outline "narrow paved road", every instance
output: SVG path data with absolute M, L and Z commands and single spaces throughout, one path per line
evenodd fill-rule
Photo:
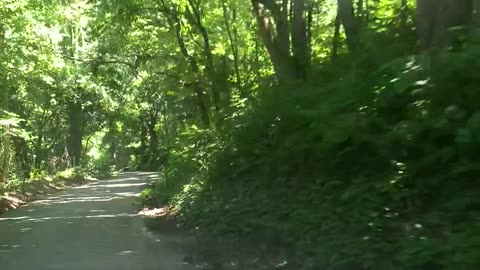
M 120 270 L 182 270 L 191 267 L 182 263 L 184 255 L 181 245 L 181 240 L 171 235 L 152 234 L 146 230 L 142 217 L 138 216 L 132 202 L 139 190 L 156 175 L 149 173 L 126 173 L 112 179 L 70 189 L 64 192 L 53 195 L 43 200 L 34 202 L 22 208 L 10 212 L 0 217 L 0 270 L 7 270 Z

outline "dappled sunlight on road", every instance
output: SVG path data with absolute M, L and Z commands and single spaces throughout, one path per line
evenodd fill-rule
M 190 269 L 182 262 L 183 252 L 179 245 L 180 240 L 171 235 L 160 236 L 151 233 L 145 228 L 143 219 L 133 203 L 142 188 L 157 176 L 151 173 L 124 173 L 111 180 L 105 180 L 68 190 L 31 203 L 24 207 L 8 213 L 0 218 L 0 270 L 30 270 L 42 269 L 89 270 L 144 270 L 163 269 L 167 270 Z M 55 253 L 55 260 L 50 258 Z M 24 260 L 27 256 L 29 261 Z
M 111 193 L 110 196 L 106 196 L 76 197 L 72 197 L 65 199 L 49 199 L 41 200 L 31 203 L 31 205 L 45 205 L 62 204 L 75 203 L 88 202 L 86 203 L 93 202 L 100 202 L 111 201 L 116 199 L 120 199 L 136 197 L 139 193 L 131 192 L 125 192 L 121 193 Z
M 137 214 L 131 214 L 126 213 L 122 214 L 112 214 L 96 215 L 74 216 L 62 216 L 44 217 L 34 218 L 26 216 L 25 217 L 13 218 L 0 218 L 0 222 L 5 221 L 17 220 L 19 221 L 15 223 L 19 223 L 38 222 L 51 220 L 66 219 L 74 219 L 95 218 L 107 218 L 128 217 L 135 217 L 139 215 Z M 103 210 L 89 210 L 92 211 L 105 211 Z
M 74 189 L 91 189 L 95 190 L 101 188 L 119 188 L 134 187 L 143 186 L 147 184 L 147 182 L 138 182 L 138 180 L 137 179 L 137 183 L 115 184 L 94 184 L 85 186 L 81 186 L 73 188 Z M 106 182 L 101 182 L 104 183 Z

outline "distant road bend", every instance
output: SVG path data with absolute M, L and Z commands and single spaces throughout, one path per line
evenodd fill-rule
M 152 234 L 146 230 L 141 216 L 137 215 L 132 201 L 142 187 L 158 175 L 151 173 L 124 173 L 112 179 L 70 189 L 10 212 L 0 217 L 0 270 L 7 270 L 178 270 L 191 269 L 190 266 L 182 263 L 184 255 L 177 239 L 170 235 Z

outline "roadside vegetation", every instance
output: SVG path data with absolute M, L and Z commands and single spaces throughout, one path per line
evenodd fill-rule
M 18 179 L 11 180 L 0 189 L 0 215 L 8 211 L 22 206 L 30 202 L 42 198 L 47 195 L 64 190 L 69 187 L 77 186 L 97 180 L 88 176 L 83 172 L 72 169 L 68 169 L 51 176 L 43 175 L 36 175 L 29 178 L 20 180 Z
M 380 0 L 376 1 L 320 0 L 168 0 L 76 1 L 0 0 L 0 151 L 0 184 L 3 190 L 24 188 L 37 182 L 66 184 L 70 181 L 58 179 L 90 175 L 106 176 L 117 170 L 159 171 L 163 177 L 141 193 L 144 207 L 168 209 L 168 216 L 184 227 L 229 246 L 239 246 L 263 256 L 256 265 L 246 264 L 244 268 L 274 267 L 296 269 L 429 270 L 480 269 L 480 192 L 479 177 L 480 121 L 480 76 L 479 2 L 475 0 Z M 230 253 L 227 248 L 213 252 Z

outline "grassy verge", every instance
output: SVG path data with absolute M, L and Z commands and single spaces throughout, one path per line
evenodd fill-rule
M 27 181 L 11 181 L 4 187 L 0 191 L 0 214 L 2 214 L 13 209 L 23 206 L 29 202 L 37 200 L 46 195 L 65 190 L 66 188 L 85 184 L 96 180 L 95 179 L 87 176 L 82 170 L 67 169 L 67 170 L 60 172 L 53 176 L 40 175 L 33 177 Z

